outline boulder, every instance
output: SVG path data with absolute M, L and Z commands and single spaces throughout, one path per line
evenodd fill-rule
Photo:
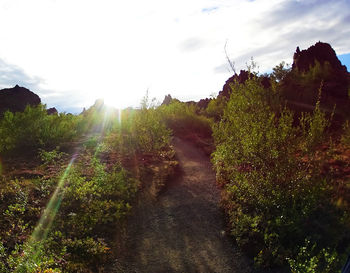
M 50 115 L 57 115 L 58 113 L 57 109 L 54 107 L 47 109 L 47 114 Z
M 26 88 L 16 85 L 16 86 L 12 88 L 8 88 L 0 90 L 0 115 L 1 115 L 6 111 L 8 110 L 12 112 L 20 112 L 24 111 L 25 107 L 28 105 L 35 106 L 40 105 L 41 101 L 40 97 Z

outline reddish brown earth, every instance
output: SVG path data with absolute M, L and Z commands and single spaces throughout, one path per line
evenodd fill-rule
M 208 156 L 203 153 L 201 149 L 188 142 L 175 138 L 174 144 L 180 167 L 180 173 L 175 180 L 168 184 L 166 188 L 156 197 L 144 196 L 138 206 L 134 207 L 134 214 L 129 218 L 127 227 L 125 251 L 119 254 L 119 258 L 114 263 L 112 272 L 218 272 L 222 273 L 229 272 L 252 272 L 252 267 L 249 262 L 225 233 L 224 217 L 219 207 L 220 194 L 215 182 L 215 174 L 212 169 Z

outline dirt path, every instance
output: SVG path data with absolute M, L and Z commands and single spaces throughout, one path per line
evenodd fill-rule
M 182 174 L 163 191 L 157 200 L 136 209 L 136 213 L 130 219 L 128 239 L 127 238 L 128 255 L 116 261 L 114 268 L 115 272 L 146 272 L 150 273 L 163 272 L 251 272 L 250 265 L 225 234 L 224 229 L 223 216 L 218 206 L 219 198 L 219 192 L 215 184 L 215 175 L 211 168 L 210 161 L 199 149 L 188 143 L 176 138 L 174 144 Z

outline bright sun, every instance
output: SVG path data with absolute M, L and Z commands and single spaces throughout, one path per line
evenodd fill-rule
M 113 107 L 119 109 L 123 109 L 129 107 L 137 107 L 140 105 L 142 98 L 138 98 L 134 97 L 130 94 L 120 94 L 111 92 L 100 94 L 100 98 L 104 100 L 105 105 Z M 99 96 L 99 94 L 95 95 Z

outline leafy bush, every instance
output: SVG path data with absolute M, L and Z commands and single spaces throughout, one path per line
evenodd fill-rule
M 142 105 L 141 104 L 141 109 L 127 109 L 122 111 L 120 122 L 115 124 L 111 132 L 107 138 L 107 143 L 112 147 L 118 151 L 126 154 L 135 152 L 144 153 L 157 153 L 169 145 L 170 137 L 170 130 L 167 128 L 161 113 L 153 104 L 149 104 L 147 96 L 146 96 Z
M 333 108 L 337 105 L 336 113 L 336 117 L 349 118 L 350 113 L 349 110 L 349 104 L 347 100 L 348 96 L 349 81 L 345 75 L 334 70 L 331 64 L 327 61 L 322 64 L 316 60 L 314 65 L 311 65 L 307 71 L 299 71 L 297 68 L 290 71 L 278 84 L 285 99 L 296 109 L 303 109 L 305 112 L 310 106 L 315 105 L 318 100 L 321 102 L 322 109 L 331 113 Z M 323 92 L 321 99 L 318 95 L 318 90 L 321 85 Z
M 198 110 L 195 104 L 188 104 L 174 100 L 168 105 L 164 105 L 160 106 L 158 110 L 159 110 L 168 127 L 172 129 L 174 133 L 178 136 L 186 136 L 186 134 L 191 134 L 195 133 L 204 137 L 211 137 L 212 132 L 211 129 L 211 120 L 204 116 L 197 114 Z
M 99 266 L 106 263 L 110 250 L 110 242 L 116 226 L 122 227 L 139 188 L 139 181 L 135 179 L 118 163 L 108 167 L 101 162 L 107 158 L 109 152 L 121 154 L 126 151 L 127 155 L 137 153 L 146 153 L 159 154 L 169 147 L 170 131 L 166 126 L 160 112 L 145 100 L 141 108 L 136 110 L 125 110 L 121 116 L 98 102 L 80 115 L 76 116 L 63 114 L 47 116 L 45 106 L 27 107 L 23 113 L 6 112 L 0 123 L 0 153 L 15 157 L 25 151 L 32 155 L 37 152 L 42 162 L 38 179 L 8 179 L 0 175 L 0 239 L 0 272 L 78 272 L 97 271 Z M 73 142 L 85 133 L 81 147 L 67 166 L 68 155 L 59 149 L 67 142 Z M 109 142 L 105 141 L 104 134 L 109 134 Z
M 224 110 L 226 106 L 227 101 L 225 97 L 221 96 L 219 96 L 216 98 L 211 100 L 208 105 L 206 109 L 206 113 L 209 117 L 214 119 L 215 120 L 220 120 L 224 112 Z
M 331 80 L 332 73 L 330 64 L 326 62 L 322 66 L 317 60 L 315 65 L 310 67 L 307 72 L 303 72 L 298 70 L 293 70 L 288 73 L 284 78 L 282 88 L 284 96 L 288 99 L 294 101 L 301 101 L 301 102 L 313 105 L 317 102 L 318 97 L 318 93 L 317 91 L 319 87 L 323 82 Z
M 167 128 L 161 116 L 159 111 L 154 108 L 148 108 L 142 107 L 133 117 L 131 129 L 131 134 L 135 141 L 134 141 L 136 149 L 142 152 L 146 152 L 159 151 L 169 145 L 170 138 L 170 132 Z
M 120 219 L 130 210 L 130 202 L 133 198 L 137 189 L 137 181 L 129 177 L 128 173 L 120 166 L 115 166 L 113 170 L 109 173 L 105 171 L 105 166 L 94 156 L 90 154 L 91 158 L 89 169 L 94 171 L 90 174 L 82 175 L 87 166 L 85 162 L 72 168 L 67 178 L 67 184 L 62 195 L 64 196 L 60 210 L 57 225 L 61 226 L 59 229 L 75 236 L 91 236 L 100 230 L 102 226 Z
M 316 244 L 310 246 L 310 241 L 306 238 L 305 243 L 300 249 L 295 259 L 287 259 L 292 273 L 307 272 L 313 273 L 314 272 L 322 272 L 327 273 L 334 272 L 334 267 L 338 260 L 337 254 L 334 250 L 332 253 L 329 253 L 329 249 L 323 249 L 315 255 L 315 250 L 317 249 Z
M 60 163 L 62 164 L 61 160 L 67 155 L 66 153 L 62 152 L 59 151 L 59 147 L 56 147 L 56 148 L 50 151 L 46 151 L 42 149 L 39 149 L 39 154 L 40 158 L 43 163 L 44 166 L 52 165 L 56 165 Z
M 20 273 L 39 272 L 47 272 L 58 273 L 62 272 L 59 267 L 60 267 L 59 262 L 62 258 L 65 252 L 64 248 L 60 253 L 53 253 L 51 248 L 47 247 L 52 243 L 50 239 L 44 241 L 38 242 L 25 243 L 21 245 L 17 244 L 15 248 L 7 258 L 6 260 L 8 268 L 6 272 L 16 272 Z
M 291 70 L 291 68 L 289 64 L 282 61 L 281 63 L 273 68 L 273 71 L 271 75 L 275 81 L 279 82 L 285 79 L 288 74 Z
M 0 182 L 0 213 L 3 217 L 0 217 L 0 238 L 0 268 L 4 270 L 0 272 L 35 272 L 41 270 L 49 269 L 53 270 L 56 261 L 60 259 L 57 255 L 61 252 L 54 252 L 48 248 L 49 240 L 45 240 L 39 244 L 35 244 L 29 243 L 30 236 L 36 223 L 40 217 L 42 209 L 50 195 L 53 185 L 51 182 L 43 179 L 22 179 L 4 180 Z M 35 249 L 36 255 L 32 254 Z M 22 242 L 28 241 L 27 244 Z M 60 272 L 56 270 L 54 272 Z
M 274 90 L 263 88 L 259 83 L 255 77 L 244 84 L 232 84 L 232 93 L 224 112 L 222 120 L 212 128 L 216 147 L 212 159 L 217 175 L 217 180 L 223 188 L 223 205 L 228 215 L 231 232 L 238 244 L 251 255 L 255 257 L 255 261 L 258 266 L 269 267 L 273 265 L 282 266 L 286 264 L 287 258 L 291 259 L 295 258 L 306 237 L 313 243 L 317 245 L 317 250 L 328 248 L 332 251 L 343 251 L 342 246 L 343 242 L 349 240 L 348 232 L 349 228 L 344 220 L 349 218 L 346 213 L 331 203 L 331 189 L 328 182 L 320 173 L 320 169 L 315 160 L 315 147 L 323 140 L 328 122 L 317 104 L 313 114 L 303 118 L 301 126 L 293 127 L 294 117 L 292 112 L 286 109 L 281 109 L 277 111 L 280 107 Z M 340 264 L 335 264 L 333 269 Z
M 99 99 L 88 109 L 83 111 L 79 116 L 80 119 L 77 125 L 78 132 L 85 132 L 103 134 L 110 131 L 115 124 L 118 119 L 120 114 L 118 110 L 112 108 L 105 105 L 103 100 Z
M 106 258 L 109 253 L 109 246 L 104 240 L 117 223 L 122 223 L 130 208 L 138 187 L 138 181 L 130 177 L 129 173 L 118 164 L 107 172 L 106 166 L 95 156 L 99 154 L 85 149 L 85 153 L 80 160 L 69 168 L 62 170 L 61 175 L 47 179 L 17 179 L 6 181 L 2 179 L 0 185 L 0 238 L 0 272 L 86 272 L 88 267 L 93 268 L 106 262 Z M 56 164 L 64 154 L 54 150 L 49 152 L 41 151 L 41 157 L 46 165 Z
M 29 152 L 36 152 L 38 148 L 51 149 L 66 142 L 72 141 L 77 135 L 76 125 L 78 120 L 77 116 L 66 114 L 52 115 L 48 115 L 44 105 L 40 105 L 35 107 L 27 106 L 24 112 L 19 112 L 13 113 L 8 111 L 4 113 L 3 117 L 0 121 L 0 153 L 12 153 L 21 154 Z

